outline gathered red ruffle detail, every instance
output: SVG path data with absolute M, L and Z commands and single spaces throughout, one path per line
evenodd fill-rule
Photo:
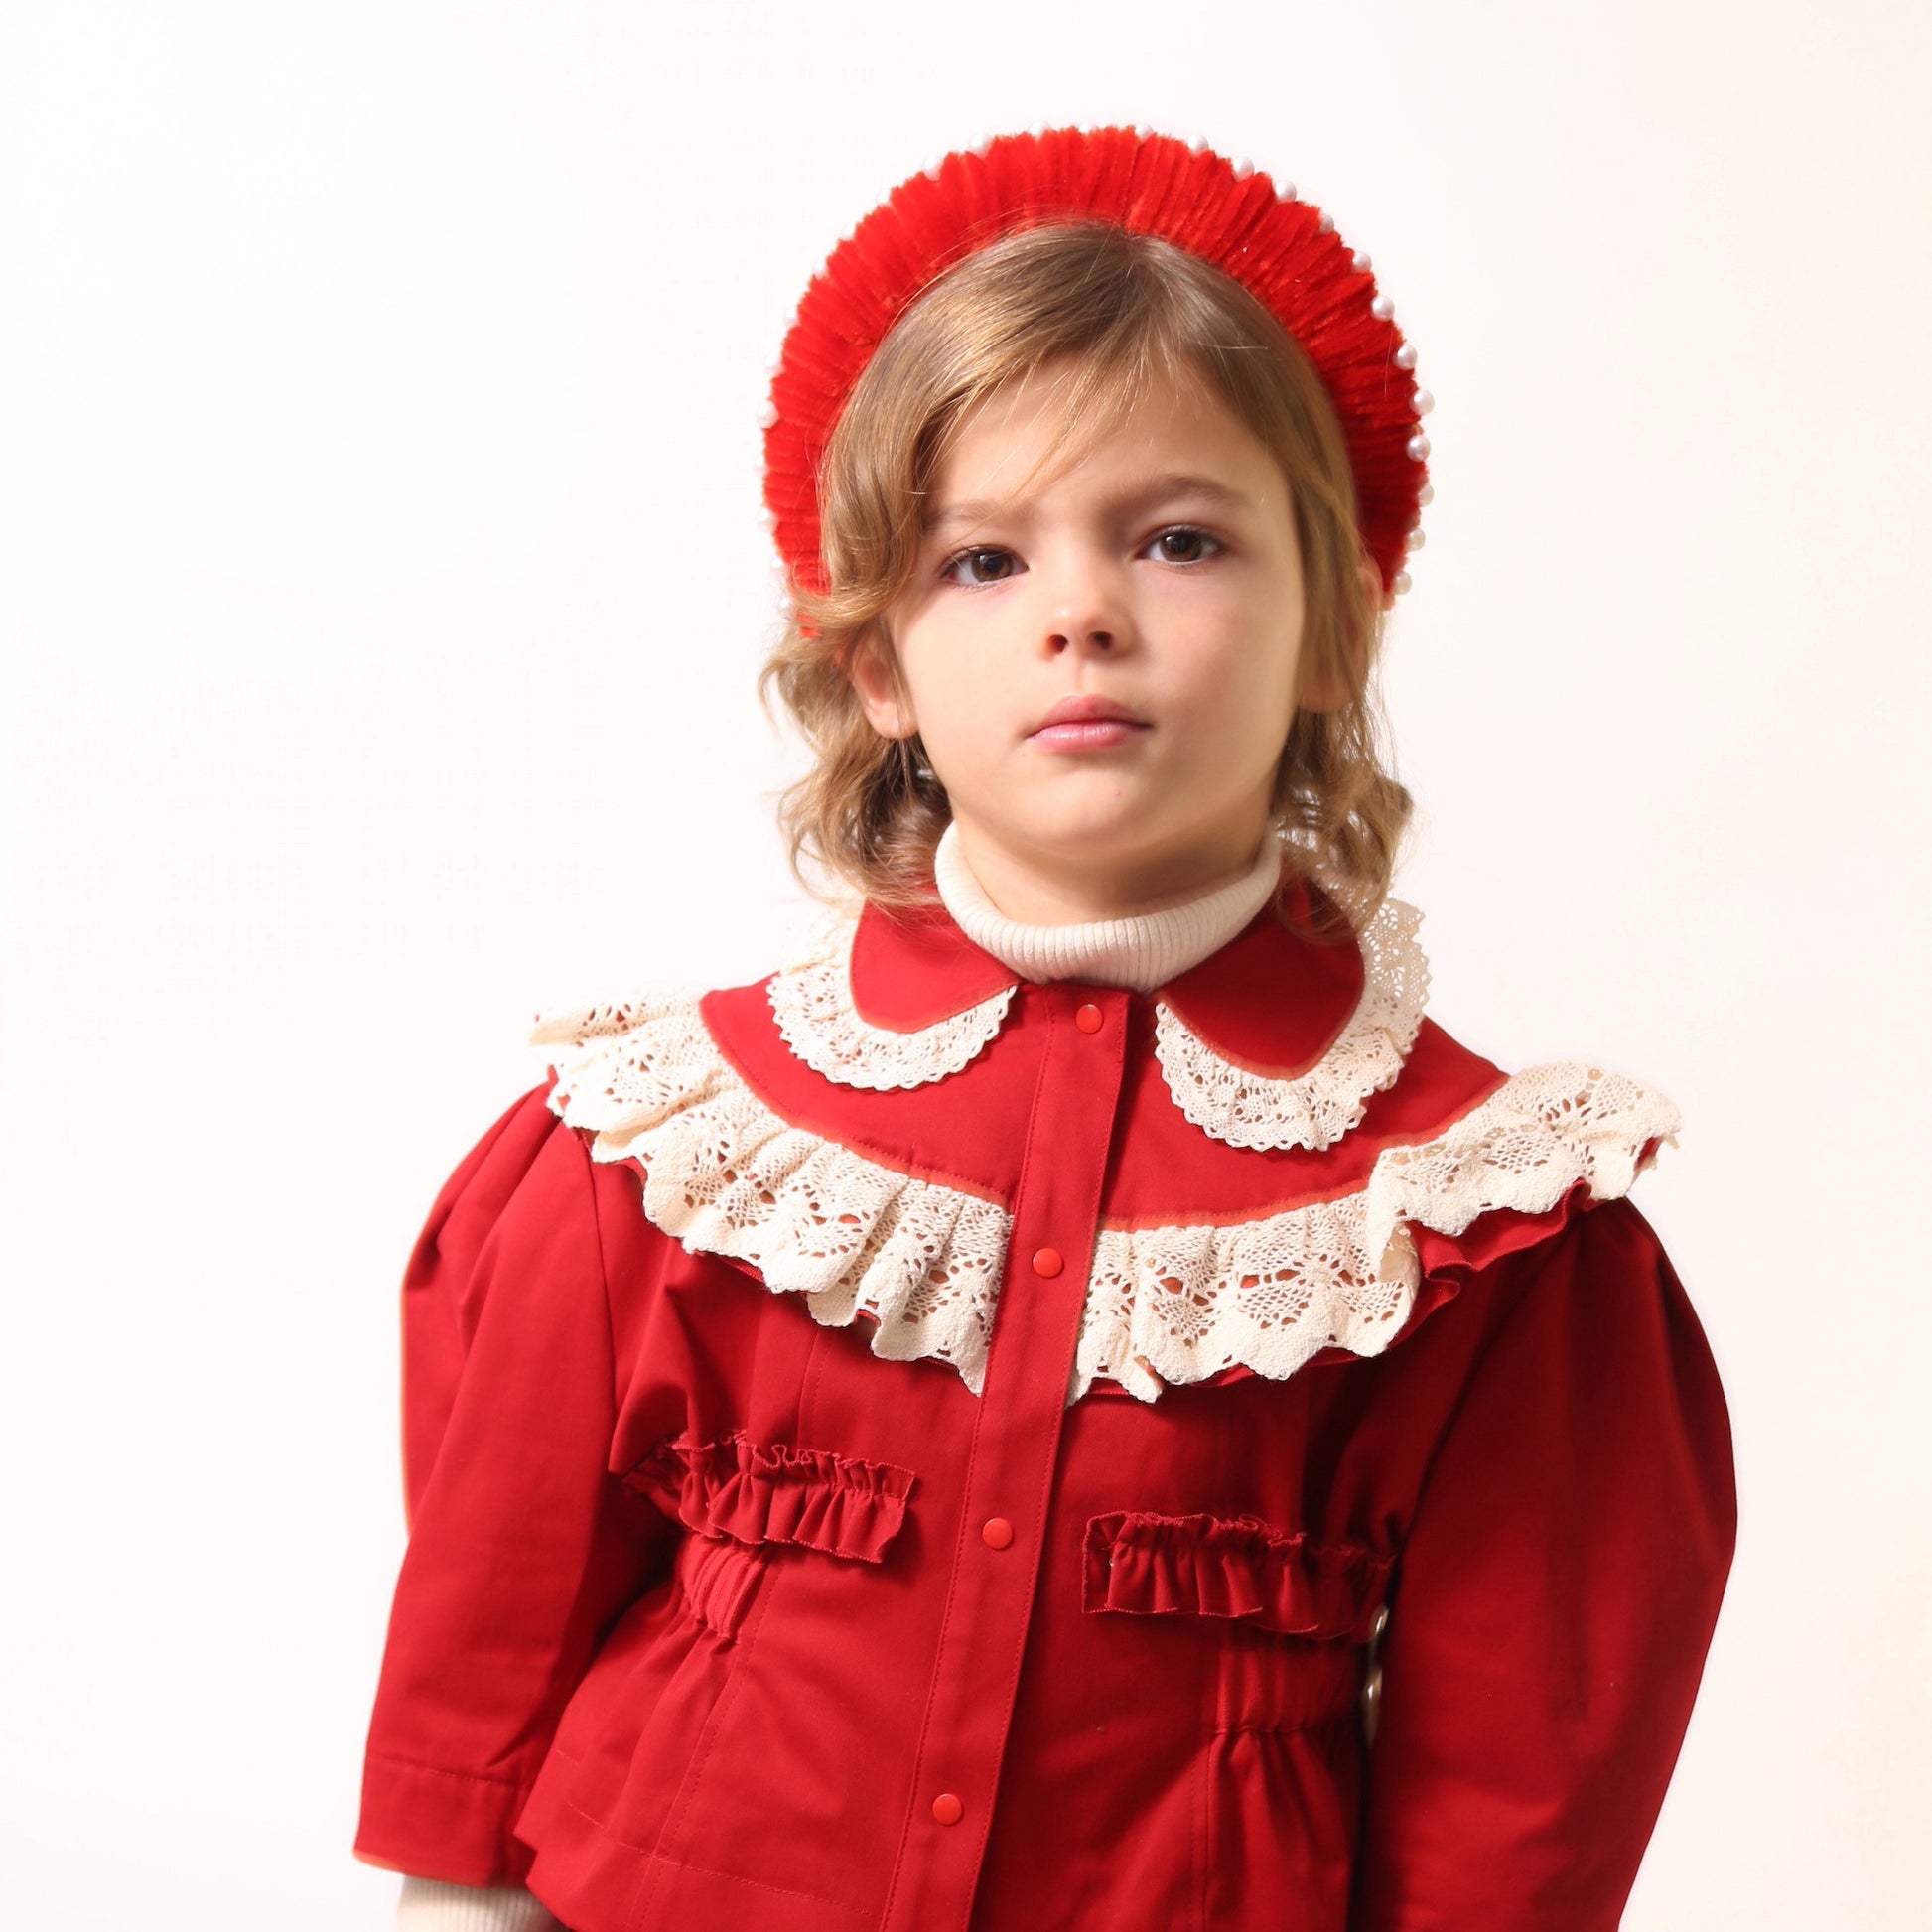
M 1124 1510 L 1090 1518 L 1084 1548 L 1083 1608 L 1149 1614 L 1188 1614 L 1235 1618 L 1284 1634 L 1367 1641 L 1394 1559 L 1357 1545 L 1316 1545 L 1252 1516 L 1169 1515 Z
M 841 1557 L 877 1563 L 901 1526 L 915 1473 L 896 1465 L 778 1443 L 759 1443 L 739 1432 L 704 1443 L 667 1438 L 625 1475 L 626 1483 L 701 1536 L 730 1538 L 746 1545 L 775 1543 L 797 1545 Z
M 1573 1220 L 1604 1203 L 1591 1192 L 1588 1180 L 1580 1177 L 1548 1208 L 1534 1212 L 1505 1207 L 1487 1208 L 1459 1233 L 1448 1234 L 1417 1221 L 1409 1224 L 1423 1277 L 1417 1311 L 1413 1311 L 1404 1331 L 1415 1326 L 1425 1294 L 1434 1287 L 1440 1299 L 1451 1299 L 1460 1286 L 1515 1253 L 1551 1240 Z M 1655 1136 L 1645 1142 L 1636 1160 L 1639 1173 L 1653 1164 L 1664 1142 Z

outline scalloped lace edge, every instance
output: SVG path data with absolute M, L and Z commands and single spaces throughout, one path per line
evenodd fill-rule
M 1075 1359 L 1074 1400 L 1101 1374 L 1152 1402 L 1165 1384 L 1201 1381 L 1235 1364 L 1275 1379 L 1285 1379 L 1322 1348 L 1338 1345 L 1361 1357 L 1380 1353 L 1410 1314 L 1421 1274 L 1410 1226 L 1456 1235 L 1489 1210 L 1546 1211 L 1582 1180 L 1594 1202 L 1619 1197 L 1655 1160 L 1651 1142 L 1675 1146 L 1682 1119 L 1670 1100 L 1622 1076 L 1575 1061 L 1526 1068 L 1455 1124 L 1430 1141 L 1384 1150 L 1358 1192 L 1238 1225 L 1101 1231 Z
M 1099 1230 L 1067 1399 L 1070 1406 L 1103 1375 L 1151 1403 L 1166 1385 L 1199 1382 L 1235 1364 L 1282 1380 L 1329 1345 L 1366 1357 L 1382 1352 L 1408 1316 L 1421 1275 L 1410 1226 L 1455 1235 L 1492 1208 L 1545 1211 L 1583 1180 L 1594 1201 L 1621 1196 L 1656 1159 L 1652 1143 L 1675 1145 L 1681 1117 L 1667 1098 L 1628 1079 L 1577 1061 L 1527 1068 L 1435 1139 L 1385 1150 L 1358 1191 L 1240 1224 Z M 979 1395 L 1012 1218 L 1004 1208 L 958 1189 L 918 1179 L 782 1120 L 753 1094 L 715 1046 L 691 994 L 644 995 L 634 1000 L 563 1010 L 538 1019 L 530 1042 L 553 1050 L 552 1112 L 590 1135 L 594 1159 L 639 1164 L 646 1217 L 685 1246 L 753 1264 L 773 1293 L 798 1293 L 822 1325 L 851 1325 L 863 1309 L 878 1319 L 871 1350 L 886 1360 L 944 1359 Z
M 907 1088 L 933 1082 L 964 1069 L 997 1035 L 1006 1018 L 1015 989 L 1012 985 L 977 1005 L 926 1028 L 903 1033 L 869 1024 L 857 1012 L 851 988 L 850 957 L 860 922 L 856 916 L 835 914 L 820 922 L 804 957 L 771 977 L 767 996 L 781 1036 L 794 1055 L 828 1080 L 867 1090 Z
M 694 997 L 645 995 L 631 1001 L 586 1007 L 538 1018 L 531 1043 L 561 1048 L 549 1105 L 566 1122 L 591 1131 L 593 1158 L 642 1166 L 646 1216 L 686 1247 L 753 1263 L 772 1291 L 801 1294 L 813 1317 L 824 1325 L 850 1325 L 862 1309 L 876 1315 L 872 1352 L 888 1359 L 939 1358 L 954 1365 L 976 1395 L 982 1387 L 993 1306 L 1012 1220 L 1006 1209 L 963 1191 L 912 1177 L 785 1121 L 753 1094 L 715 1046 Z
M 1362 1122 L 1370 1097 L 1396 1081 L 1420 1030 L 1430 984 L 1427 960 L 1416 936 L 1423 914 L 1411 904 L 1387 898 L 1359 936 L 1365 983 L 1353 1013 L 1332 1046 L 1306 1075 L 1280 1080 L 1233 1065 L 1193 1033 L 1170 1007 L 1157 999 L 1155 1048 L 1169 1092 L 1187 1119 L 1215 1139 L 1247 1149 L 1326 1148 Z

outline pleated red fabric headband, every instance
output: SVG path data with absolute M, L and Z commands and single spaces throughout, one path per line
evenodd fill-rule
M 1420 423 L 1433 401 L 1414 381 L 1415 358 L 1370 273 L 1370 258 L 1344 245 L 1328 216 L 1269 177 L 1208 150 L 1129 127 L 1009 134 L 904 181 L 835 249 L 809 286 L 783 342 L 764 439 L 766 498 L 780 555 L 801 585 L 823 590 L 817 480 L 821 460 L 847 398 L 874 351 L 907 306 L 963 258 L 1013 232 L 1059 221 L 1102 220 L 1165 239 L 1213 265 L 1260 299 L 1318 371 L 1340 421 L 1354 476 L 1363 538 L 1387 593 L 1408 589 L 1405 557 L 1422 542 L 1416 516 L 1430 498 L 1426 464 L 1431 444 Z

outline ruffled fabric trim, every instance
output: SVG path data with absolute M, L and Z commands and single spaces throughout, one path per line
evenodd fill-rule
M 1421 1275 L 1412 1226 L 1456 1236 L 1490 1210 L 1547 1211 L 1581 1185 L 1593 1202 L 1623 1195 L 1682 1126 L 1668 1099 L 1622 1076 L 1578 1062 L 1521 1071 L 1446 1131 L 1428 1141 L 1384 1150 L 1359 1191 L 1234 1225 L 1183 1225 L 1099 1231 L 1067 1399 L 1070 1405 L 1103 1376 L 1151 1403 L 1168 1384 L 1201 1382 L 1235 1365 L 1280 1380 L 1331 1345 L 1364 1357 L 1382 1352 L 1412 1311 Z M 1012 1219 L 1005 1208 L 963 1191 L 914 1178 L 781 1119 L 753 1094 L 715 1045 L 693 996 L 667 995 L 570 1010 L 539 1021 L 531 1038 L 552 1052 L 551 1111 L 590 1134 L 593 1157 L 642 1168 L 644 1213 L 686 1247 L 750 1263 L 772 1292 L 799 1293 L 821 1324 L 849 1325 L 863 1309 L 877 1318 L 871 1349 L 884 1359 L 944 1359 L 980 1394 Z
M 1363 1547 L 1315 1545 L 1254 1517 L 1173 1516 L 1126 1510 L 1089 1519 L 1083 1551 L 1083 1609 L 1141 1614 L 1192 1614 L 1242 1620 L 1287 1635 L 1368 1641 L 1393 1561 Z
M 890 1359 L 937 1358 L 952 1363 L 976 1394 L 982 1388 L 993 1308 L 1012 1222 L 1004 1208 L 959 1190 L 915 1179 L 785 1121 L 756 1097 L 724 1057 L 704 1025 L 696 996 L 667 994 L 566 1010 L 537 1020 L 530 1040 L 549 1050 L 558 1076 L 548 1101 L 553 1113 L 590 1133 L 593 1158 L 640 1166 L 646 1215 L 690 1250 L 718 1254 L 754 1265 L 769 1290 L 802 1295 L 814 1318 L 825 1325 L 850 1325 L 862 1309 L 877 1317 L 872 1352 Z
M 1421 1273 L 1410 1226 L 1458 1235 L 1480 1214 L 1500 1207 L 1540 1213 L 1582 1183 L 1592 1202 L 1622 1196 L 1682 1126 L 1671 1102 L 1625 1077 L 1578 1062 L 1526 1069 L 1439 1137 L 1381 1154 L 1363 1190 L 1243 1224 L 1101 1230 L 1075 1359 L 1072 1400 L 1105 1375 L 1151 1403 L 1166 1384 L 1200 1382 L 1235 1364 L 1283 1380 L 1326 1346 L 1369 1357 L 1384 1350 L 1412 1310 Z
M 858 1561 L 877 1563 L 901 1527 L 915 1474 L 904 1468 L 828 1451 L 754 1442 L 741 1431 L 709 1442 L 669 1440 L 659 1445 L 627 1474 L 625 1481 L 701 1536 L 730 1538 L 743 1545 L 791 1544 Z
M 690 1615 L 723 1643 L 733 1642 L 742 1628 L 765 1572 L 764 1559 L 757 1549 L 724 1536 L 693 1535 L 682 1538 L 672 1567 Z
M 872 1090 L 907 1088 L 936 1081 L 963 1069 L 998 1035 L 1016 990 L 1012 986 L 955 1016 L 916 1031 L 899 1032 L 871 1025 L 858 1014 L 851 989 L 850 960 L 859 924 L 856 915 L 834 916 L 820 923 L 801 960 L 771 977 L 767 994 L 780 1035 L 795 1055 L 823 1077 L 845 1085 Z
M 1327 1148 L 1362 1121 L 1370 1096 L 1395 1082 L 1419 1033 L 1427 1000 L 1430 971 L 1416 935 L 1423 914 L 1403 901 L 1387 899 L 1358 937 L 1364 965 L 1364 989 L 1346 1026 L 1319 1064 L 1295 1079 L 1275 1079 L 1228 1062 L 1196 1035 L 1164 1002 L 1157 1001 L 1155 1046 L 1169 1090 L 1187 1119 L 1215 1138 L 1246 1149 Z

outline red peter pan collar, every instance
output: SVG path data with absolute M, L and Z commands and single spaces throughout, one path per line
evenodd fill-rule
M 1272 908 L 1265 908 L 1231 941 L 1163 987 L 1155 995 L 1175 1009 L 1196 1034 L 1236 1062 L 1279 1077 L 1306 1072 L 1329 1049 L 1360 998 L 1365 976 L 1362 955 L 1353 944 L 1317 945 L 1295 938 Z M 850 954 L 850 985 L 853 1008 L 867 1024 L 896 1033 L 921 1032 L 992 1000 L 1020 983 L 1014 970 L 971 940 L 940 904 L 890 914 L 868 900 L 858 919 Z M 1288 905 L 1306 917 L 1312 899 L 1307 882 L 1295 882 L 1288 890 Z
M 1151 994 L 1157 1054 L 1174 1102 L 1195 1126 L 1232 1146 L 1325 1148 L 1359 1123 L 1369 1097 L 1396 1079 L 1422 1026 L 1428 968 L 1415 936 L 1420 914 L 1400 901 L 1389 899 L 1360 935 L 1323 943 L 1290 929 L 1291 918 L 1305 929 L 1332 908 L 1317 887 L 1297 877 L 1230 941 Z M 769 1001 L 787 1047 L 816 1072 L 840 1084 L 877 1089 L 918 1086 L 962 1070 L 1001 1031 L 1020 981 L 1014 970 L 972 940 L 939 902 L 888 912 L 871 901 L 825 924 L 810 955 L 769 982 Z

